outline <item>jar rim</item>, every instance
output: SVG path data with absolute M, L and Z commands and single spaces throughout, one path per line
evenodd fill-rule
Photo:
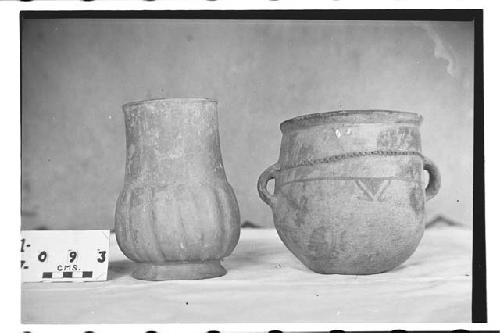
M 412 123 L 416 125 L 420 125 L 423 119 L 422 115 L 415 113 L 392 110 L 374 109 L 368 109 L 364 110 L 341 110 L 319 113 L 315 113 L 298 116 L 284 121 L 280 124 L 280 128 L 283 133 L 294 129 L 298 129 L 325 124 L 326 123 L 392 123 Z

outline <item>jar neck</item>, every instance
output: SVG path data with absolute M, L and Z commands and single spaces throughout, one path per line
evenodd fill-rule
M 404 153 L 421 152 L 421 140 L 420 138 L 419 125 L 386 123 L 344 123 L 340 124 L 328 123 L 305 129 L 290 131 L 283 135 L 280 152 L 280 166 L 297 165 L 304 161 L 323 159 L 338 155 L 362 153 L 391 151 Z

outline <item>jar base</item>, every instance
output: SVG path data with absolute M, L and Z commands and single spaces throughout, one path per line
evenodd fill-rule
M 225 275 L 227 272 L 220 262 L 220 260 L 208 260 L 210 261 L 198 262 L 169 262 L 162 264 L 142 263 L 138 263 L 136 268 L 132 275 L 134 278 L 142 280 L 158 281 L 167 280 L 197 280 L 218 277 Z

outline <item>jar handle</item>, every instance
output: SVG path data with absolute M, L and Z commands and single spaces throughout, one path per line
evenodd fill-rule
M 429 181 L 427 186 L 425 190 L 426 201 L 431 199 L 439 192 L 441 185 L 441 176 L 438 167 L 428 158 L 424 156 L 423 165 L 423 169 L 429 173 Z
M 276 174 L 279 170 L 279 161 L 266 169 L 259 177 L 257 185 L 259 196 L 264 202 L 272 208 L 276 207 L 277 200 L 276 196 L 270 194 L 267 189 L 267 184 L 271 179 L 275 179 Z

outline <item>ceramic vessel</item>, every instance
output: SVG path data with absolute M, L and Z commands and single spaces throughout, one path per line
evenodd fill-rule
M 205 99 L 158 99 L 126 104 L 123 108 L 125 117 L 127 154 L 124 186 L 116 203 L 115 227 L 118 244 L 125 255 L 139 264 L 133 275 L 137 279 L 156 280 L 181 279 L 201 279 L 222 276 L 227 272 L 219 262 L 232 252 L 238 241 L 240 232 L 240 218 L 236 197 L 226 178 L 220 151 L 216 101 Z
M 371 274 L 391 270 L 405 261 L 417 248 L 424 231 L 424 203 L 438 193 L 440 185 L 440 175 L 436 166 L 421 154 L 421 141 L 419 129 L 422 119 L 420 115 L 412 113 L 378 110 L 361 111 L 339 111 L 301 116 L 284 122 L 280 126 L 283 135 L 281 145 L 279 161 L 263 172 L 258 181 L 259 196 L 272 208 L 275 226 L 281 239 L 288 248 L 302 263 L 315 272 L 329 274 Z M 422 170 L 428 170 L 430 177 L 429 184 L 424 188 Z M 275 180 L 274 195 L 267 191 L 267 182 L 271 179 Z

